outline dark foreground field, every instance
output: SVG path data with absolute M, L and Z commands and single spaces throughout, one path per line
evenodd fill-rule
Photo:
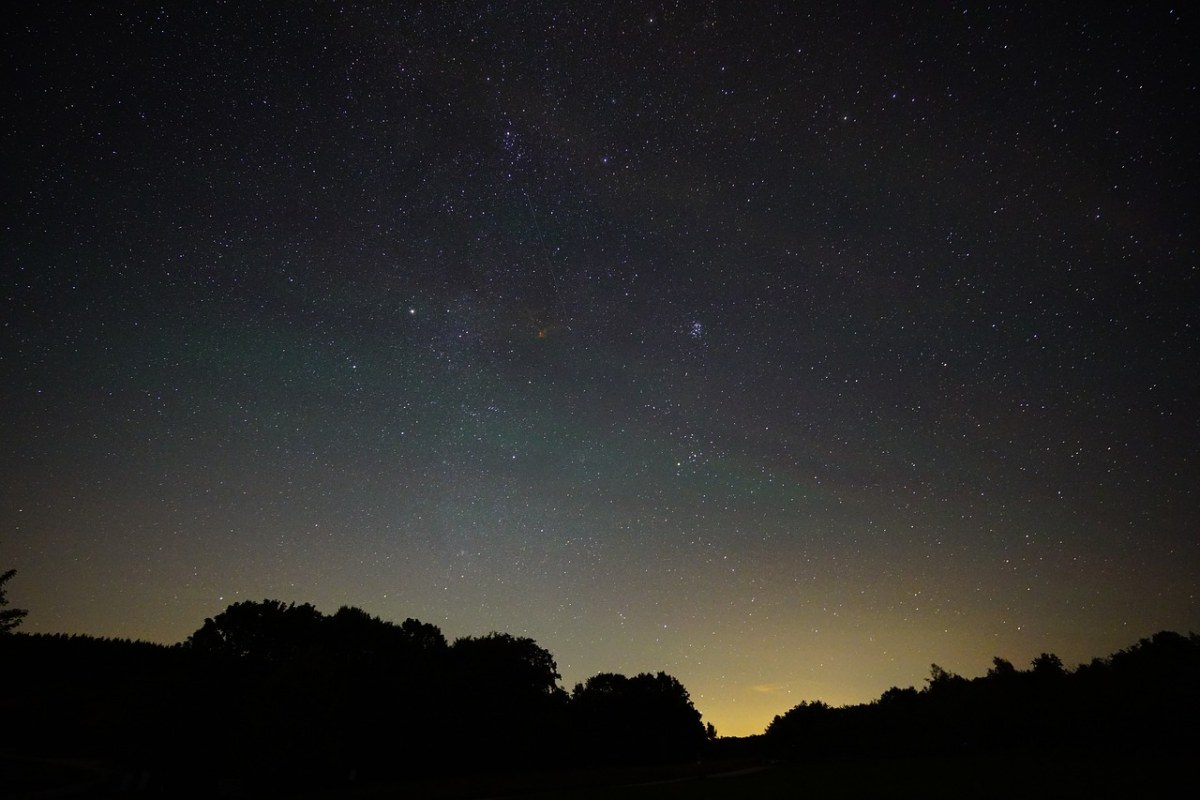
M 1044 761 L 991 758 L 899 759 L 777 763 L 739 761 L 662 770 L 581 773 L 452 780 L 415 785 L 364 787 L 337 796 L 367 800 L 416 797 L 444 800 L 487 798 L 590 800 L 740 800 L 790 798 L 912 797 L 917 798 L 1092 798 L 1165 796 L 1178 793 L 1195 782 L 1191 767 L 1176 759 L 1141 757 Z
M 39 798 L 74 798 L 209 797 L 373 800 L 423 798 L 430 800 L 481 800 L 485 798 L 591 800 L 739 800 L 786 798 L 916 797 L 921 798 L 1098 798 L 1179 796 L 1195 784 L 1194 768 L 1175 757 L 1132 756 L 1100 759 L 1071 758 L 1054 760 L 994 757 L 767 762 L 739 760 L 669 768 L 456 777 L 417 782 L 384 782 L 368 785 L 350 783 L 313 792 L 229 781 L 208 781 L 198 775 L 195 785 L 157 785 L 153 776 L 117 773 L 93 763 L 47 760 L 3 760 L 0 798 L 19 800 Z

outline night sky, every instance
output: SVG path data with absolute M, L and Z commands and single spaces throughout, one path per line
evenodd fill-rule
M 921 685 L 932 661 L 966 676 L 982 674 L 998 654 L 1021 666 L 1045 650 L 1074 666 L 1162 629 L 1200 630 L 1200 146 L 1196 11 L 1188 5 L 873 3 L 119 3 L 23 3 L 2 25 L 2 315 L 0 319 L 0 569 L 17 568 L 7 596 L 30 613 L 22 629 L 179 642 L 231 602 L 271 598 L 435 623 L 449 639 L 496 630 L 533 638 L 556 657 L 566 688 L 598 672 L 669 671 L 721 734 L 751 734 L 799 701 L 868 702 L 890 686 Z

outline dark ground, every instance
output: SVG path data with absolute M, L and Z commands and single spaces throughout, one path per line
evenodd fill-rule
M 746 759 L 676 767 L 458 778 L 414 784 L 377 785 L 336 792 L 338 797 L 372 800 L 387 798 L 429 798 L 433 800 L 478 800 L 484 798 L 591 800 L 747 800 L 753 798 L 844 798 L 915 797 L 924 798 L 999 798 L 1030 797 L 1085 798 L 1176 796 L 1194 779 L 1189 766 L 1175 757 L 1131 756 L 1127 757 L 1050 759 L 991 757 L 834 760 L 807 762 L 772 762 Z M 330 793 L 316 793 L 305 797 L 330 797 Z
M 39 798 L 104 797 L 122 798 L 191 796 L 244 797 L 346 798 L 352 800 L 427 798 L 431 800 L 481 800 L 485 798 L 592 800 L 623 798 L 634 800 L 735 800 L 787 798 L 917 797 L 924 798 L 1001 798 L 1024 797 L 1084 798 L 1180 796 L 1194 780 L 1193 768 L 1176 757 L 1138 756 L 1096 759 L 1076 758 L 1042 760 L 1026 757 L 931 758 L 778 762 L 741 759 L 678 767 L 454 777 L 418 782 L 399 781 L 325 788 L 309 792 L 259 786 L 247 787 L 236 781 L 211 782 L 208 787 L 157 786 L 154 777 L 111 770 L 98 763 L 43 759 L 0 759 L 0 798 L 15 800 Z

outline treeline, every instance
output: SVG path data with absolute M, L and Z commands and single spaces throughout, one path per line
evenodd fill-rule
M 496 633 L 448 642 L 436 626 L 411 619 L 395 624 L 346 606 L 327 616 L 313 606 L 267 601 L 234 603 L 176 646 L 82 636 L 0 633 L 0 719 L 3 723 L 0 757 L 100 760 L 122 776 L 137 775 L 164 794 L 212 796 L 224 784 L 293 793 L 357 782 L 416 783 L 449 775 L 643 766 L 694 761 L 698 757 L 856 760 L 897 757 L 1126 755 L 1132 753 L 1174 754 L 1190 760 L 1200 745 L 1200 637 L 1164 631 L 1110 656 L 1068 670 L 1056 656 L 1043 653 L 1025 670 L 997 657 L 987 675 L 969 680 L 934 665 L 924 688 L 892 688 L 871 704 L 834 708 L 819 702 L 805 702 L 776 717 L 761 737 L 714 741 L 680 681 L 665 673 L 633 675 L 598 674 L 566 692 L 552 655 L 531 639 Z
M 683 685 L 669 674 L 596 675 L 568 692 L 562 688 L 554 657 L 531 639 L 497 633 L 448 642 L 437 627 L 411 618 L 397 625 L 348 606 L 326 616 L 313 607 L 268 600 L 232 604 L 175 647 L 80 636 L 8 634 L 0 636 L 0 663 L 7 686 L 0 707 L 9 751 L 33 756 L 101 758 L 181 784 L 224 777 L 282 785 L 432 777 L 439 774 L 666 763 L 694 760 L 713 730 L 705 728 Z
M 820 702 L 804 702 L 772 720 L 760 745 L 777 757 L 804 758 L 979 755 L 1088 756 L 1176 753 L 1192 759 L 1200 742 L 1200 637 L 1163 631 L 1105 658 L 1098 658 L 1069 671 L 1055 654 L 1042 654 L 1024 671 L 998 656 L 985 676 L 969 680 L 934 665 L 924 688 L 892 688 L 871 704 L 832 708 Z

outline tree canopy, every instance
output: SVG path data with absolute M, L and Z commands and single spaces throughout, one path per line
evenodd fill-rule
M 1163 631 L 1109 656 L 1070 670 L 1052 653 L 1040 653 L 1025 671 L 997 656 L 985 676 L 969 680 L 933 663 L 924 689 L 888 689 L 875 703 L 832 709 L 818 701 L 802 703 L 774 719 L 765 735 L 776 753 L 805 757 L 821 754 L 932 755 L 1004 752 L 1184 752 L 1198 744 L 1194 721 L 1200 714 L 1200 636 Z
M 16 569 L 10 569 L 0 575 L 0 633 L 4 633 L 12 630 L 19 626 L 28 613 L 26 609 L 12 608 L 5 608 L 9 603 L 7 597 L 5 585 L 16 573 Z
M 574 687 L 571 696 L 572 711 L 581 749 L 592 757 L 604 761 L 649 761 L 668 762 L 694 759 L 708 737 L 708 733 L 683 684 L 664 671 L 655 674 L 643 673 L 630 677 L 619 674 L 601 673 Z

